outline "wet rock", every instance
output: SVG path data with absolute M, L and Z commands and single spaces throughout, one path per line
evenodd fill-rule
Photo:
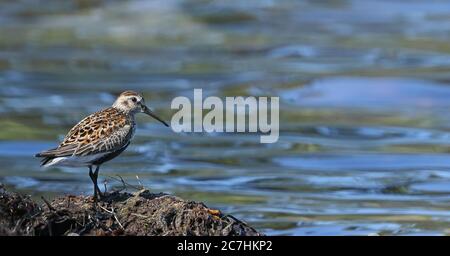
M 147 190 L 142 190 L 133 194 L 116 192 L 106 195 L 102 201 L 94 204 L 91 196 L 66 196 L 57 198 L 50 202 L 46 201 L 42 206 L 33 201 L 30 197 L 10 192 L 0 188 L 0 235 L 6 235 L 67 236 L 88 235 L 106 236 L 129 235 L 168 235 L 172 236 L 183 235 L 208 236 L 214 235 L 233 236 L 257 236 L 262 234 L 243 222 L 230 215 L 225 215 L 216 210 L 212 210 L 201 203 L 186 201 L 180 198 L 165 194 L 157 194 L 151 193 Z

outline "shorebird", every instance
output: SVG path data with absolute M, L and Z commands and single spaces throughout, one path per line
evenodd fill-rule
M 41 165 L 46 167 L 53 166 L 84 167 L 89 167 L 89 175 L 94 185 L 94 200 L 97 201 L 97 194 L 101 199 L 102 195 L 97 183 L 98 173 L 101 165 L 106 162 L 116 157 L 124 151 L 129 145 L 134 135 L 136 127 L 135 114 L 140 113 L 144 113 L 156 119 L 168 127 L 169 125 L 150 110 L 145 104 L 144 98 L 139 94 L 133 91 L 124 91 L 116 100 L 112 106 L 90 115 L 83 119 L 70 130 L 58 147 L 38 153 L 35 157 L 42 157 Z M 93 167 L 96 167 L 93 173 Z

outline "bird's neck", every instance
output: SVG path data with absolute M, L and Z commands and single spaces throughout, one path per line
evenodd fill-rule
M 136 113 L 136 111 L 133 111 L 128 108 L 123 106 L 119 104 L 115 104 L 111 107 L 122 113 L 131 119 L 133 119 L 133 121 Z

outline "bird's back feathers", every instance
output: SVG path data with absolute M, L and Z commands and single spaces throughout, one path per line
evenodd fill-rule
M 123 148 L 133 136 L 135 128 L 134 117 L 126 114 L 112 107 L 100 111 L 92 114 L 82 120 L 69 131 L 60 145 L 56 148 L 37 153 L 35 157 L 43 157 L 41 165 L 58 164 L 64 164 L 65 160 L 70 160 L 72 162 L 78 159 L 84 163 L 97 160 L 95 156 L 101 157 L 107 154 Z M 58 162 L 54 160 L 58 158 Z

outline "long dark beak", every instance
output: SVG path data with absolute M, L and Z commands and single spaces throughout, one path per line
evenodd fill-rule
M 169 127 L 169 125 L 154 113 L 146 106 L 142 104 L 142 109 L 143 113 L 144 113 L 154 118 L 162 123 L 167 127 Z

